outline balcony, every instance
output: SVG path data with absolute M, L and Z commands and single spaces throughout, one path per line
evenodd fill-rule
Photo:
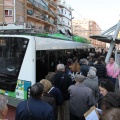
M 49 16 L 53 17 L 53 18 L 56 18 L 57 15 L 55 13 L 53 14 L 53 12 L 50 11 L 50 10 L 48 14 L 49 14 Z M 54 14 L 55 14 L 55 15 Z M 56 15 L 56 16 L 55 16 Z
M 27 0 L 29 1 L 37 7 L 39 8 L 37 9 L 41 9 L 45 14 L 47 14 L 52 17 L 55 18 L 55 15 L 52 13 L 55 11 L 51 12 L 48 7 L 42 5 L 34 0 Z M 28 2 L 31 8 L 32 5 Z
M 65 8 L 65 4 L 64 4 L 60 2 L 58 4 L 59 7 L 64 8 Z
M 57 25 L 57 20 L 54 20 L 54 25 Z
M 30 14 L 31 12 L 29 13 L 29 12 L 27 12 L 27 14 L 28 16 L 27 16 L 29 19 L 31 19 L 37 22 L 42 22 L 46 24 L 51 25 L 53 26 L 53 23 L 54 21 L 52 22 L 49 20 L 49 18 L 47 18 L 45 15 L 39 15 L 39 14 L 36 14 L 36 13 Z M 28 11 L 28 10 L 27 10 Z
M 63 12 L 62 14 L 60 10 L 58 10 L 58 15 L 62 17 L 64 17 Z
M 63 25 L 63 22 L 58 20 L 57 21 L 58 26 L 59 25 Z
M 50 32 L 50 29 L 48 28 L 44 28 L 45 33 L 46 32 Z
M 53 7 L 57 8 L 57 3 L 56 5 L 53 1 L 49 0 L 49 5 L 50 3 Z
M 62 8 L 66 8 L 67 10 L 71 12 L 71 7 L 66 4 L 63 2 L 64 3 L 59 2 L 58 5 L 58 6 Z
M 37 0 L 28 0 L 28 2 L 32 3 L 34 5 L 39 8 L 41 8 L 46 11 L 48 11 L 48 7 L 44 6 L 36 1 Z

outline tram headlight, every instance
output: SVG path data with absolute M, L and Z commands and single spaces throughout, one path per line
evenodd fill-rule
M 27 92 L 27 99 L 29 99 L 31 97 L 30 92 L 30 88 L 32 87 L 28 87 Z

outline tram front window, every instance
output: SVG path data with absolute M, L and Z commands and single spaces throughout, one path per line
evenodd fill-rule
M 8 75 L 12 75 L 16 77 L 17 77 L 17 76 L 19 73 L 20 68 L 24 57 L 24 53 L 25 54 L 28 43 L 28 39 L 23 38 L 11 37 L 3 37 L 5 38 L 0 38 L 0 76 L 4 77 L 4 76 L 6 77 Z

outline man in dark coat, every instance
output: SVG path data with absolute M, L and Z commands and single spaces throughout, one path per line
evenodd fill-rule
M 44 88 L 42 84 L 41 83 L 37 83 L 33 85 L 33 87 L 32 85 L 30 90 L 31 98 L 29 100 L 23 101 L 22 102 L 18 104 L 16 111 L 16 113 L 15 120 L 55 120 L 55 117 L 53 107 L 51 106 L 47 103 L 42 101 L 41 98 L 41 97 L 43 93 Z
M 88 60 L 84 58 L 82 59 L 80 59 L 80 70 L 83 76 L 84 75 L 86 78 L 87 76 L 87 74 L 89 70 L 90 66 L 88 64 Z
M 102 65 L 101 58 L 98 58 L 96 65 L 95 63 L 94 66 L 97 70 L 96 75 L 97 75 L 99 79 L 106 78 L 106 67 L 103 63 Z
M 68 76 L 65 72 L 65 68 L 64 64 L 58 64 L 57 67 L 57 71 L 55 75 L 54 76 L 54 81 L 53 85 L 58 88 L 59 88 L 63 96 L 64 100 L 63 106 L 60 106 L 58 110 L 59 111 L 58 118 L 59 116 L 59 120 L 69 120 L 69 102 L 70 96 L 68 92 L 68 88 L 71 84 L 72 86 L 72 80 L 69 75 Z M 63 116 L 62 114 L 63 112 Z

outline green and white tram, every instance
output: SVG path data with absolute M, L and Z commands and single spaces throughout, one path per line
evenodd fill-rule
M 44 69 L 43 67 L 38 65 L 36 61 L 40 59 L 46 66 L 46 70 L 47 72 L 52 71 L 52 67 L 61 62 L 63 62 L 64 58 L 64 55 L 76 49 L 87 49 L 93 47 L 87 42 L 77 42 L 72 39 L 59 34 L 52 35 L 46 34 L 35 34 L 25 33 L 27 30 L 29 31 L 30 29 L 27 29 L 25 24 L 23 25 L 7 24 L 9 25 L 4 26 L 0 26 L 0 93 L 5 95 L 8 96 L 9 104 L 16 107 L 19 102 L 27 99 L 29 95 L 29 87 L 33 84 L 37 82 L 36 80 L 36 76 L 41 76 Z M 41 73 L 38 69 L 36 72 L 36 67 L 41 67 Z M 22 31 L 24 31 L 24 34 L 23 33 L 21 34 Z

